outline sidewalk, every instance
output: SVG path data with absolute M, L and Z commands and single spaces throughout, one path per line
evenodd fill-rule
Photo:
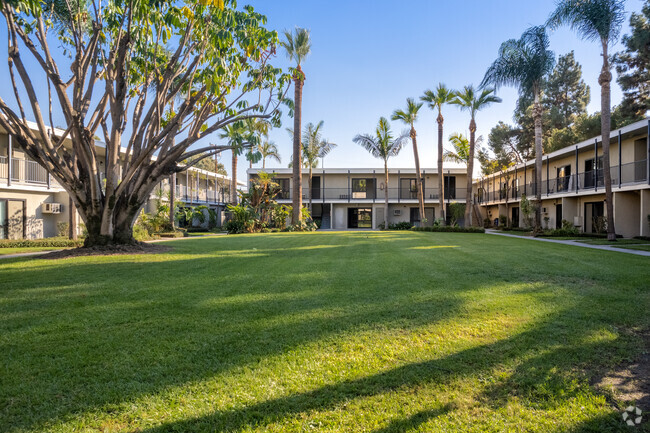
M 495 230 L 486 229 L 486 234 L 496 235 L 520 239 L 525 239 L 546 242 L 562 244 L 607 251 L 618 252 L 649 257 L 650 257 L 650 251 L 645 251 L 614 247 L 609 245 L 592 245 L 583 243 L 576 240 L 559 240 L 528 236 L 520 236 L 509 234 L 501 233 Z

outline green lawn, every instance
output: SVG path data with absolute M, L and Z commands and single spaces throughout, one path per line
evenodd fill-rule
M 59 260 L 11 259 L 0 261 L 0 432 L 323 432 L 582 432 L 591 431 L 628 432 L 614 406 L 626 407 L 609 392 L 590 386 L 605 371 L 636 358 L 644 348 L 640 333 L 650 326 L 650 268 L 646 257 L 490 235 L 407 232 L 289 233 L 211 237 L 169 242 L 172 252 L 158 255 L 91 257 Z
M 13 248 L 0 248 L 0 256 L 7 255 L 23 253 L 37 252 L 46 251 L 66 249 L 61 247 L 17 247 Z

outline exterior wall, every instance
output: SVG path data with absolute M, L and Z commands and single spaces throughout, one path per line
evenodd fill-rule
M 639 232 L 641 236 L 650 236 L 650 189 L 640 191 L 640 225 Z
M 614 212 L 616 216 L 616 220 L 615 222 L 617 234 L 620 234 L 624 237 L 631 237 L 640 235 L 640 201 L 640 191 L 630 191 L 628 192 L 614 192 Z

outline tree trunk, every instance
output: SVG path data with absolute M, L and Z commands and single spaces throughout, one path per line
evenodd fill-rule
M 611 117 L 611 105 L 610 84 L 612 77 L 610 70 L 608 55 L 608 46 L 606 41 L 602 41 L 603 53 L 603 64 L 601 73 L 599 77 L 599 83 L 601 87 L 601 134 L 603 150 L 603 165 L 604 175 L 607 217 L 607 237 L 608 241 L 616 241 L 616 235 L 614 223 L 613 195 L 611 184 L 610 147 Z
M 477 127 L 474 119 L 472 118 L 469 125 L 470 137 L 470 146 L 467 165 L 466 204 L 464 226 L 469 228 L 472 224 L 472 188 L 473 170 L 475 147 L 475 135 Z
M 311 217 L 312 211 L 312 176 L 313 174 L 311 165 L 310 164 L 309 173 L 309 179 L 308 183 L 309 193 L 309 211 Z
M 69 239 L 73 240 L 77 240 L 77 223 L 76 208 L 72 199 L 73 198 L 69 198 Z
M 300 134 L 301 136 L 301 119 L 302 97 L 302 89 L 304 82 L 304 75 L 299 64 L 294 79 L 294 85 L 295 89 L 294 98 L 293 159 L 293 183 L 294 191 L 292 199 L 292 224 L 298 224 L 301 220 L 302 196 L 302 169 L 301 158 L 302 154 Z
M 387 166 L 387 159 L 384 159 L 385 179 L 385 204 L 384 225 L 384 229 L 388 229 L 388 224 L 389 196 L 389 178 Z
M 535 194 L 536 198 L 535 215 L 535 222 L 534 233 L 538 234 L 542 232 L 541 219 L 541 205 L 542 183 L 542 158 L 543 154 L 542 141 L 542 109 L 540 99 L 539 90 L 535 90 L 533 112 L 535 135 Z
M 442 225 L 445 225 L 445 221 L 444 192 L 444 180 L 443 157 L 443 125 L 444 119 L 440 111 L 437 118 L 438 128 L 438 154 L 437 158 L 438 170 L 439 201 L 440 211 L 440 217 L 442 220 Z
M 232 169 L 231 192 L 231 200 L 232 204 L 237 205 L 237 167 L 238 157 L 234 148 L 232 151 Z
M 169 222 L 172 230 L 175 230 L 175 199 L 176 179 L 176 175 L 175 173 L 170 176 L 170 199 Z M 216 186 L 215 189 L 216 192 Z
M 420 166 L 416 135 L 416 130 L 411 126 L 410 135 L 412 142 L 415 162 L 416 170 L 416 178 L 417 192 L 419 204 L 420 220 L 420 224 L 422 227 L 426 217 L 424 210 L 424 204 L 422 183 Z
M 262 167 L 264 171 L 265 167 L 265 161 L 266 157 L 264 155 L 263 160 L 263 167 Z

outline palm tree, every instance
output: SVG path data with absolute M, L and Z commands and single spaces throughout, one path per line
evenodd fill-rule
M 251 142 L 254 146 L 247 154 L 247 158 L 249 161 L 249 168 L 252 168 L 252 164 L 258 162 L 262 156 L 259 150 L 262 137 L 268 139 L 268 135 L 271 125 L 268 121 L 256 118 L 248 118 L 245 123 L 247 129 L 250 134 Z
M 230 193 L 230 200 L 233 204 L 237 204 L 237 173 L 238 155 L 241 153 L 243 145 L 247 143 L 247 129 L 243 122 L 236 122 L 226 126 L 219 136 L 222 139 L 227 140 L 232 152 L 232 175 Z
M 451 102 L 455 97 L 455 93 L 453 90 L 449 90 L 443 83 L 439 83 L 435 91 L 427 90 L 420 99 L 424 102 L 427 102 L 429 107 L 433 110 L 437 108 L 438 115 L 436 120 L 438 124 L 438 167 L 439 204 L 441 211 L 441 217 L 444 224 L 445 219 L 444 194 L 443 153 L 443 127 L 444 119 L 442 115 L 442 106 Z
M 301 127 L 302 92 L 305 76 L 300 65 L 304 59 L 309 53 L 311 48 L 310 31 L 303 28 L 296 28 L 294 33 L 285 30 L 284 35 L 286 40 L 280 43 L 285 49 L 288 57 L 292 60 L 296 62 L 297 66 L 293 72 L 294 88 L 294 125 L 293 129 L 294 133 L 293 138 L 293 173 L 294 193 L 292 199 L 293 211 L 292 216 L 292 220 L 294 224 L 298 223 L 301 219 L 302 197 L 302 186 L 301 151 L 301 139 L 300 135 Z
M 547 25 L 552 28 L 556 28 L 566 23 L 585 40 L 601 41 L 603 63 L 598 81 L 601 87 L 601 136 L 603 148 L 603 164 L 606 195 L 608 241 L 616 241 L 613 211 L 613 196 L 611 188 L 610 149 L 611 117 L 611 95 L 610 84 L 612 77 L 610 70 L 608 51 L 609 44 L 615 42 L 619 35 L 621 26 L 625 19 L 624 0 L 560 0 L 555 11 L 551 15 L 548 20 Z
M 468 165 L 470 148 L 469 139 L 461 133 L 454 133 L 449 136 L 449 141 L 452 145 L 454 150 L 444 150 L 443 157 L 445 161 Z M 476 141 L 478 145 L 482 140 L 482 135 Z
M 387 164 L 389 158 L 393 156 L 397 156 L 403 147 L 409 137 L 408 133 L 402 133 L 399 137 L 393 138 L 389 123 L 385 117 L 380 117 L 374 136 L 370 134 L 362 134 L 356 135 L 353 139 L 354 142 L 362 146 L 371 153 L 372 156 L 382 159 L 384 163 L 385 177 L 385 200 L 384 227 L 388 228 L 388 209 L 389 187 L 389 180 Z
M 526 30 L 518 40 L 512 39 L 504 42 L 499 49 L 498 57 L 485 73 L 482 85 L 491 84 L 497 88 L 503 85 L 510 85 L 518 87 L 521 95 L 528 95 L 532 93 L 534 98 L 533 115 L 535 130 L 535 188 L 537 204 L 535 214 L 535 233 L 541 232 L 542 154 L 542 119 L 543 109 L 540 103 L 543 79 L 546 75 L 552 71 L 555 61 L 554 53 L 548 49 L 550 43 L 545 28 L 541 26 L 535 26 Z
M 258 150 L 262 157 L 262 168 L 265 169 L 265 162 L 266 158 L 271 158 L 275 160 L 279 163 L 281 163 L 281 159 L 276 145 L 273 141 L 265 140 L 260 144 L 258 146 Z
M 409 134 L 412 141 L 415 162 L 416 174 L 416 183 L 418 191 L 419 208 L 421 224 L 425 223 L 424 203 L 421 173 L 417 144 L 416 131 L 413 124 L 416 122 L 419 109 L 422 107 L 423 103 L 416 103 L 413 98 L 407 98 L 407 105 L 406 110 L 395 110 L 391 118 L 393 120 L 400 120 L 407 125 L 410 126 L 410 132 Z
M 303 131 L 302 144 L 302 152 L 303 166 L 309 169 L 308 183 L 309 193 L 309 210 L 311 215 L 312 209 L 312 188 L 313 168 L 318 168 L 318 160 L 325 157 L 337 145 L 322 138 L 321 132 L 324 122 L 321 120 L 318 124 L 308 123 Z
M 493 103 L 500 103 L 501 99 L 493 94 L 495 89 L 489 88 L 484 88 L 478 93 L 471 84 L 470 86 L 465 86 L 463 90 L 456 93 L 456 97 L 450 102 L 459 106 L 461 110 L 468 111 L 471 119 L 469 126 L 470 135 L 468 160 L 467 165 L 467 179 L 466 198 L 465 221 L 465 226 L 471 226 L 472 204 L 472 188 L 473 166 L 475 151 L 475 135 L 477 128 L 475 118 L 477 112 Z

